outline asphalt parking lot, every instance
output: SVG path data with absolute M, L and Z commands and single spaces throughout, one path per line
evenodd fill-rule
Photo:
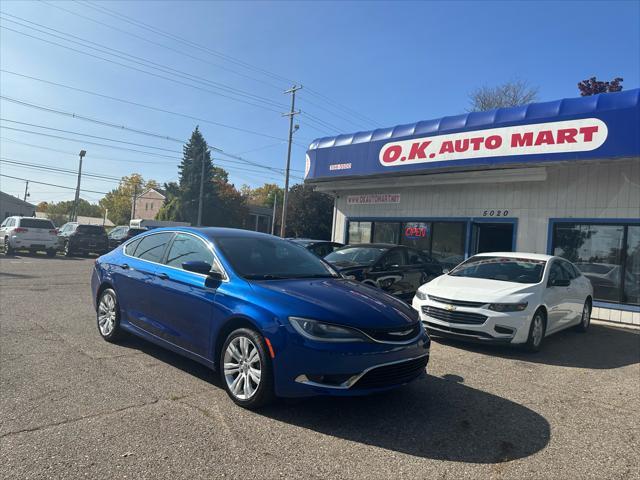
M 10 479 L 47 478 L 335 478 L 516 479 L 531 478 L 640 478 L 640 333 L 597 323 L 585 336 L 568 331 L 549 338 L 541 354 L 447 342 L 434 342 L 427 377 L 396 391 L 372 397 L 343 399 L 323 398 L 279 403 L 257 413 L 235 407 L 209 369 L 132 337 L 120 345 L 110 345 L 98 337 L 90 297 L 89 276 L 93 260 L 21 256 L 0 258 L 0 477 Z

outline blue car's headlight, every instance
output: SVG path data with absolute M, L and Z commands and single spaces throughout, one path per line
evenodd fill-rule
M 307 338 L 315 341 L 336 342 L 368 341 L 368 339 L 365 335 L 357 330 L 346 327 L 335 325 L 313 320 L 297 317 L 289 317 L 289 322 L 298 333 Z
M 498 303 L 490 304 L 488 308 L 495 311 L 500 312 L 509 312 L 524 311 L 528 305 L 527 301 L 522 303 Z

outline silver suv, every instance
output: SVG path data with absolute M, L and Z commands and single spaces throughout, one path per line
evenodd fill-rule
M 31 217 L 12 216 L 5 219 L 0 226 L 0 237 L 5 255 L 11 255 L 18 250 L 28 250 L 33 253 L 40 251 L 45 251 L 47 255 L 52 257 L 56 255 L 57 248 L 58 244 L 57 231 L 51 220 Z

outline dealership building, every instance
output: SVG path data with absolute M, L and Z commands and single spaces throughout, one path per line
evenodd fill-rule
M 594 318 L 640 325 L 640 89 L 532 104 L 524 106 L 470 113 L 387 128 L 317 139 L 310 145 L 306 160 L 306 182 L 335 197 L 332 240 L 347 243 L 380 242 L 415 246 L 449 267 L 478 252 L 513 251 L 555 254 L 573 261 L 594 284 Z

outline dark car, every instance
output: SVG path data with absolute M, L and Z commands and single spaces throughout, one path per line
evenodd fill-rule
M 302 246 L 316 255 L 322 258 L 331 253 L 337 249 L 342 247 L 345 245 L 340 243 L 330 241 L 322 240 L 318 240 L 302 238 L 290 238 L 289 240 L 297 244 Z
M 95 225 L 81 224 L 74 222 L 68 222 L 61 227 L 58 234 L 59 247 L 66 256 L 72 256 L 78 254 L 87 254 L 92 253 L 101 255 L 109 251 L 109 246 L 107 234 L 105 228 L 100 225 Z
M 115 248 L 126 241 L 143 232 L 148 230 L 145 228 L 140 228 L 125 226 L 118 226 L 113 229 L 109 232 L 108 237 L 109 249 L 111 250 Z
M 417 289 L 423 284 L 442 274 L 442 265 L 427 254 L 412 248 L 390 244 L 359 244 L 357 245 L 348 245 L 329 254 L 324 259 L 338 269 L 343 276 L 380 288 L 397 297 L 407 301 L 412 299 Z

